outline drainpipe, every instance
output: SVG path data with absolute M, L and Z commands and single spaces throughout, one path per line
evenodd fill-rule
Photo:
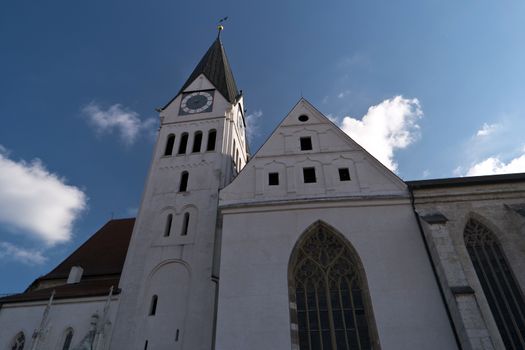
M 432 258 L 428 242 L 423 230 L 420 217 L 416 211 L 415 204 L 415 200 L 412 188 L 408 185 L 413 212 L 415 216 L 421 237 L 425 247 L 425 250 L 429 259 L 433 274 L 438 286 L 439 292 L 446 311 L 447 317 L 451 326 L 456 344 L 459 350 L 464 350 L 458 336 L 457 331 L 452 318 L 448 303 L 446 301 L 445 295 L 439 278 L 435 264 Z

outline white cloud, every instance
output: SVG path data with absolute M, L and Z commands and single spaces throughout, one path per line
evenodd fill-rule
M 394 160 L 394 154 L 395 150 L 405 148 L 415 141 L 419 135 L 419 126 L 417 122 L 423 115 L 419 101 L 416 99 L 406 99 L 401 96 L 396 96 L 369 108 L 366 115 L 360 120 L 348 116 L 343 118 L 341 125 L 342 130 L 344 131 L 387 167 L 393 171 L 397 171 L 397 164 Z
M 135 142 L 140 132 L 152 129 L 156 122 L 152 117 L 145 120 L 141 120 L 138 113 L 134 111 L 125 108 L 119 104 L 115 104 L 104 110 L 97 104 L 93 102 L 83 108 L 82 111 L 88 118 L 90 122 L 96 129 L 100 133 L 112 133 L 114 130 L 120 134 L 120 137 L 125 144 L 130 145 Z
M 337 95 L 337 98 L 341 99 L 345 97 L 346 96 L 348 96 L 351 92 L 350 90 L 346 90 L 341 92 Z
M 467 176 L 490 175 L 497 174 L 514 173 L 525 172 L 525 154 L 523 154 L 515 158 L 506 163 L 499 159 L 499 157 L 490 157 L 471 166 L 465 175 Z
M 0 258 L 5 259 L 14 260 L 25 264 L 32 265 L 39 265 L 44 263 L 48 260 L 43 255 L 41 251 L 22 248 L 7 242 L 0 242 Z
M 17 162 L 8 158 L 6 154 L 0 153 L 0 222 L 10 227 L 24 232 L 45 242 L 50 245 L 67 241 L 71 238 L 71 232 L 73 223 L 81 211 L 86 208 L 87 197 L 81 190 L 76 187 L 66 184 L 64 179 L 46 170 L 40 160 L 36 159 L 29 163 L 22 161 Z
M 245 119 L 246 125 L 246 130 L 248 141 L 252 141 L 254 137 L 258 136 L 259 134 L 259 122 L 260 118 L 263 114 L 262 110 L 257 110 L 252 113 L 248 114 Z
M 484 123 L 482 127 L 482 128 L 477 131 L 476 136 L 481 137 L 487 136 L 495 132 L 500 126 L 499 124 L 490 124 Z

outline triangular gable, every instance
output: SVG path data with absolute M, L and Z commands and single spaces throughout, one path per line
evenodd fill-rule
M 394 195 L 406 195 L 407 191 L 404 182 L 376 159 L 306 100 L 301 98 L 279 125 L 234 181 L 221 192 L 221 199 L 226 201 L 244 198 L 277 199 L 284 199 L 292 197 L 343 196 Z M 314 184 L 304 184 L 303 169 L 307 167 L 315 167 L 318 174 L 318 181 Z M 279 172 L 283 182 L 279 191 L 276 186 L 268 186 L 268 172 Z M 311 137 L 313 149 L 305 151 L 299 147 L 301 137 Z M 351 175 L 351 181 L 344 182 L 340 180 L 338 172 L 339 168 L 349 168 Z M 255 184 L 254 196 L 250 195 L 252 184 Z

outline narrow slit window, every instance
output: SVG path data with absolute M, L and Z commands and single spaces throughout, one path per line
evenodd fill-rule
M 183 220 L 183 224 L 181 234 L 182 236 L 186 236 L 188 234 L 188 230 L 189 224 L 190 214 L 185 212 Z
M 170 134 L 167 139 L 166 146 L 164 154 L 166 156 L 172 155 L 175 140 L 175 136 L 174 134 Z
M 167 217 L 164 234 L 165 238 L 166 237 L 170 236 L 171 229 L 173 217 L 172 213 L 171 215 L 170 213 Z
M 279 185 L 279 173 L 275 172 L 273 173 L 269 173 L 268 176 L 268 182 L 269 186 L 275 186 Z
M 73 335 L 73 331 L 70 327 L 66 332 L 66 334 L 63 345 L 62 350 L 68 350 L 70 349 Z
M 347 168 L 340 168 L 338 169 L 340 181 L 349 181 L 351 180 L 350 175 L 349 169 Z
M 178 154 L 185 154 L 186 152 L 188 139 L 188 135 L 187 133 L 183 133 L 181 136 L 181 138 L 179 146 Z
M 302 151 L 311 150 L 312 150 L 312 144 L 311 137 L 301 137 L 300 140 L 300 146 Z
M 194 135 L 194 139 L 192 152 L 194 153 L 198 153 L 201 151 L 202 137 L 202 133 L 201 131 L 197 131 Z
M 208 151 L 214 151 L 215 149 L 216 139 L 216 135 L 217 133 L 215 129 L 213 129 L 208 132 L 207 148 L 205 149 Z
M 189 173 L 187 171 L 183 171 L 185 172 L 182 172 L 180 182 L 179 188 L 179 192 L 183 192 L 187 191 L 188 181 L 189 177 Z
M 158 301 L 158 297 L 157 295 L 153 295 L 150 306 L 149 315 L 152 316 L 156 314 L 157 303 Z
M 304 183 L 315 183 L 316 181 L 316 176 L 315 169 L 314 167 L 310 167 L 308 168 L 303 168 L 303 173 Z

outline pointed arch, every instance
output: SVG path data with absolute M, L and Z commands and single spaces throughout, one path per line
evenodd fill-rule
M 379 343 L 364 271 L 358 254 L 342 234 L 322 221 L 317 221 L 306 230 L 297 242 L 291 254 L 288 271 L 292 343 L 301 350 L 310 350 L 379 349 Z
M 492 230 L 475 218 L 470 218 L 467 222 L 463 233 L 465 245 L 486 298 L 503 341 L 507 349 L 525 349 L 525 302 L 523 294 L 514 276 L 498 239 Z

